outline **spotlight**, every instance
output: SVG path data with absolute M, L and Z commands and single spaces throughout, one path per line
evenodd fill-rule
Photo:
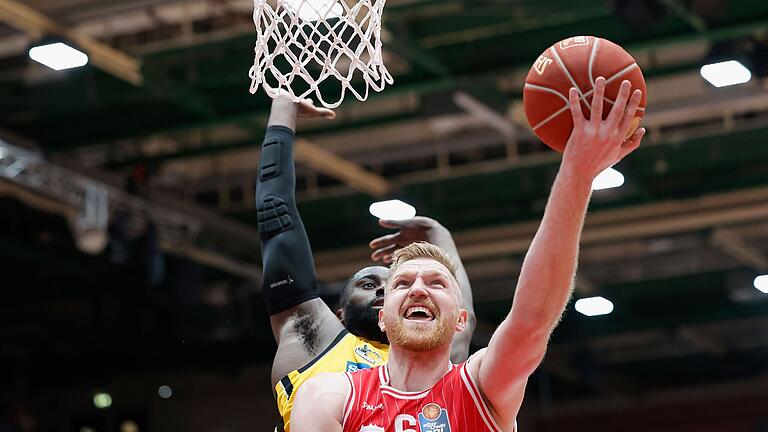
M 88 63 L 88 56 L 84 53 L 63 42 L 54 42 L 52 43 L 42 44 L 32 47 L 28 53 L 30 58 L 50 68 L 58 71 L 83 66 Z
M 111 396 L 107 393 L 97 393 L 93 398 L 93 402 L 95 407 L 99 409 L 106 409 L 112 405 L 112 400 Z
M 736 60 L 726 61 L 708 64 L 701 67 L 700 73 L 703 78 L 716 87 L 722 87 L 745 83 L 751 80 L 752 74 L 743 64 Z
M 593 180 L 592 187 L 593 190 L 599 190 L 619 187 L 624 184 L 624 176 L 618 171 L 612 168 L 608 168 L 603 171 Z
M 764 293 L 768 294 L 768 274 L 764 275 L 761 275 L 756 277 L 753 282 L 754 287 L 758 290 Z
M 306 21 L 310 21 L 327 20 L 333 18 L 339 18 L 344 12 L 344 8 L 338 0 L 287 0 L 287 5 L 293 12 L 298 14 L 300 18 Z
M 416 214 L 416 209 L 411 205 L 399 200 L 389 200 L 372 203 L 368 209 L 372 215 L 380 219 L 391 220 L 403 220 L 413 218 Z
M 121 423 L 120 428 L 120 432 L 139 432 L 139 428 L 137 424 L 137 423 L 132 420 L 126 420 Z
M 583 298 L 576 301 L 575 306 L 576 310 L 586 316 L 594 316 L 610 314 L 614 308 L 613 304 L 611 301 L 600 296 Z
M 166 385 L 163 385 L 159 387 L 158 392 L 159 397 L 166 399 L 170 398 L 173 394 L 172 388 L 171 387 Z

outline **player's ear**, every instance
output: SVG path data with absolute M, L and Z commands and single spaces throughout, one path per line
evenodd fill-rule
M 378 321 L 378 325 L 380 329 L 382 332 L 386 332 L 384 321 L 384 312 L 383 308 L 378 311 L 378 316 L 379 320 Z
M 344 321 L 344 311 L 343 307 L 339 307 L 335 312 L 335 313 L 339 320 L 343 323 Z
M 459 312 L 455 328 L 456 333 L 457 332 L 462 332 L 466 327 L 468 319 L 468 314 L 466 310 L 464 309 L 459 309 Z

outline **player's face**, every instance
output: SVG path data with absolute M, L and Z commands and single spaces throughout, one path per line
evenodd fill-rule
M 404 262 L 390 277 L 385 293 L 384 309 L 379 313 L 379 326 L 387 332 L 390 343 L 417 352 L 429 351 L 450 343 L 455 332 L 463 330 L 466 320 L 466 311 L 461 309 L 457 283 L 445 266 L 431 259 L 419 258 Z
M 384 292 L 388 271 L 387 267 L 375 266 L 363 268 L 354 275 L 347 286 L 348 294 L 344 302 L 341 306 L 342 311 L 341 318 L 346 328 L 356 335 L 382 342 L 387 342 L 386 334 L 381 331 L 378 325 L 378 312 L 383 307 L 384 297 Z

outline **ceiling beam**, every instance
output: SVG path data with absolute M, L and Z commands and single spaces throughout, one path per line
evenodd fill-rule
M 599 286 L 592 280 L 588 277 L 583 274 L 583 272 L 579 272 L 575 278 L 574 289 L 575 293 L 579 295 L 584 297 L 597 295 L 599 291 Z
M 716 356 L 722 356 L 728 351 L 728 347 L 713 334 L 704 332 L 693 326 L 689 325 L 685 325 L 678 328 L 675 335 L 681 340 L 689 344 L 693 347 L 708 354 Z
M 595 244 L 613 243 L 641 238 L 676 234 L 728 225 L 750 223 L 768 220 L 768 186 L 733 192 L 721 193 L 685 200 L 673 200 L 612 210 L 605 210 L 588 215 L 581 242 L 583 248 Z M 525 253 L 539 224 L 539 220 L 454 233 L 454 237 L 463 260 L 468 261 Z M 332 281 L 345 279 L 357 269 L 369 264 L 367 259 L 369 252 L 367 247 L 362 246 L 318 253 L 315 254 L 318 275 L 322 280 Z
M 352 188 L 378 198 L 385 197 L 392 189 L 392 185 L 384 178 L 367 170 L 362 167 L 327 150 L 314 144 L 306 139 L 298 138 L 295 144 L 295 160 L 300 163 L 318 172 L 336 179 L 346 184 Z
M 66 38 L 78 45 L 78 48 L 83 49 L 89 57 L 92 64 L 105 72 L 136 86 L 141 86 L 143 82 L 140 61 L 128 55 L 90 37 L 76 33 L 43 14 L 15 0 L 0 0 L 0 18 L 9 25 L 28 34 L 32 39 L 47 36 L 58 36 Z
M 473 96 L 462 91 L 459 91 L 453 94 L 453 102 L 469 114 L 481 121 L 488 126 L 499 132 L 505 139 L 514 140 L 517 134 L 517 126 L 508 119 L 503 116 L 490 107 Z
M 711 243 L 738 261 L 751 268 L 759 272 L 764 272 L 768 271 L 768 256 L 758 249 L 753 247 L 745 242 L 743 238 L 731 230 L 723 228 L 718 228 L 713 231 L 711 238 Z

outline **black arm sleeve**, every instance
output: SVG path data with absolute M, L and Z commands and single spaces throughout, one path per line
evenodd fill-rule
M 297 209 L 295 197 L 295 170 L 293 158 L 294 134 L 292 130 L 283 126 L 269 126 L 263 143 L 256 189 L 256 202 L 263 263 L 263 294 L 268 312 L 273 315 L 311 299 L 318 297 L 318 292 L 313 258 L 308 238 Z

